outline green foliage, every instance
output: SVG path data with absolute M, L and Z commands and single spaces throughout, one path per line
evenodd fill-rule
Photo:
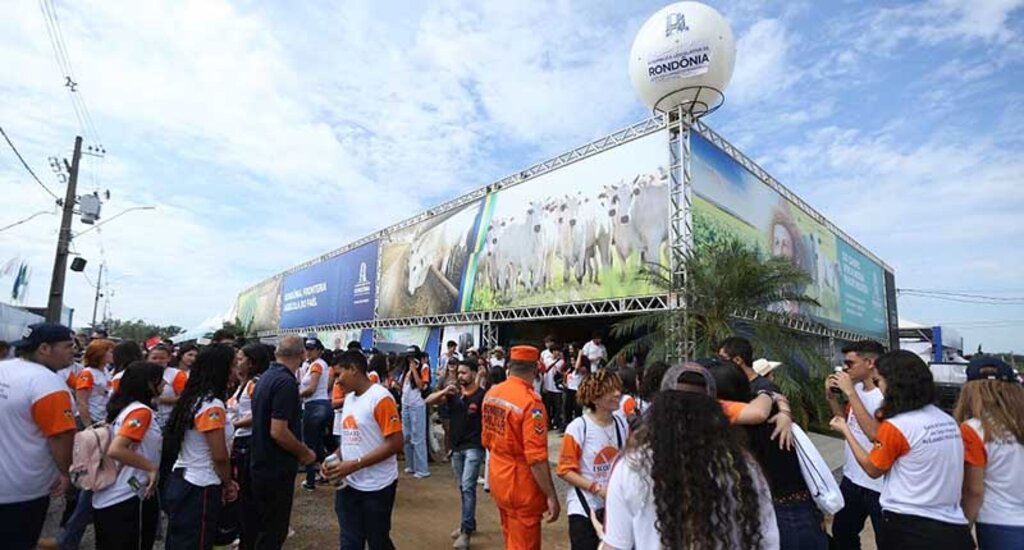
M 140 343 L 154 336 L 159 336 L 162 338 L 169 338 L 185 332 L 183 328 L 175 325 L 162 326 L 148 323 L 140 319 L 123 321 L 118 319 L 113 319 L 106 322 L 106 327 L 110 336 L 140 342 Z
M 742 334 L 750 339 L 756 351 L 755 356 L 781 361 L 785 364 L 776 370 L 775 379 L 790 400 L 797 420 L 803 423 L 821 418 L 828 413 L 821 397 L 823 382 L 829 367 L 812 341 L 782 326 L 781 322 L 786 314 L 779 312 L 779 304 L 785 302 L 816 305 L 814 300 L 807 297 L 799 290 L 809 282 L 809 275 L 785 259 L 765 256 L 762 252 L 720 234 L 703 242 L 697 251 L 686 256 L 683 265 L 686 275 L 686 293 L 689 309 L 687 332 L 693 335 L 697 357 L 716 354 L 719 342 L 731 335 Z M 611 332 L 614 337 L 630 340 L 619 353 L 625 355 L 646 354 L 649 360 L 667 358 L 673 354 L 671 332 L 674 320 L 682 324 L 682 313 L 676 309 L 643 314 L 615 323 Z M 646 269 L 644 276 L 656 286 L 667 293 L 671 287 L 671 273 L 666 267 L 654 264 Z
M 248 322 L 243 322 L 237 315 L 233 321 L 225 321 L 221 328 L 230 330 L 233 334 L 248 337 L 255 336 L 257 332 L 253 330 L 253 319 L 249 318 Z

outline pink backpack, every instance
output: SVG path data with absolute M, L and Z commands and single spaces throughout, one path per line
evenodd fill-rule
M 112 438 L 110 426 L 105 422 L 99 422 L 77 433 L 74 437 L 72 463 L 69 470 L 70 480 L 78 489 L 97 491 L 105 488 L 115 483 L 121 465 L 107 455 L 108 449 Z

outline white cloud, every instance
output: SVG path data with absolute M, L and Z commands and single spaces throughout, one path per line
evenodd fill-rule
M 799 70 L 789 60 L 791 42 L 788 30 L 782 21 L 775 19 L 763 19 L 753 24 L 737 41 L 737 60 L 733 78 L 728 93 L 729 101 L 734 100 L 742 106 L 757 103 L 774 103 L 780 100 L 779 95 L 787 91 L 799 78 Z

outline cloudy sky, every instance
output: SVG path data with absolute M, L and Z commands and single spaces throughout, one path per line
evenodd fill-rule
M 625 66 L 636 29 L 665 2 L 558 1 L 290 2 L 52 0 L 78 86 L 97 130 L 85 134 L 108 150 L 105 161 L 85 157 L 79 190 L 110 189 L 105 218 L 133 206 L 158 205 L 157 211 L 132 212 L 76 240 L 75 250 L 90 261 L 86 274 L 68 273 L 67 297 L 79 324 L 88 322 L 99 259 L 109 264 L 111 316 L 190 326 L 227 309 L 240 290 L 274 273 L 474 188 L 639 120 L 648 114 L 632 93 Z M 706 121 L 896 270 L 897 286 L 1002 298 L 994 304 L 900 296 L 901 317 L 958 327 L 971 348 L 1024 351 L 1024 277 L 1024 90 L 1024 0 L 938 0 L 911 2 L 744 2 L 710 2 L 728 16 L 738 40 L 737 66 L 725 107 Z M 0 26 L 0 124 L 45 183 L 64 194 L 46 159 L 67 155 L 80 128 L 37 1 L 7 2 Z M 59 218 L 43 215 L 0 234 L 0 265 L 17 257 L 33 270 L 26 303 L 45 304 Z M 0 227 L 54 206 L 0 141 Z M 6 300 L 12 278 L 0 278 Z

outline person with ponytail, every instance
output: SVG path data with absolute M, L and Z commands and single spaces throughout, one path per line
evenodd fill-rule
M 198 354 L 187 382 L 171 413 L 165 436 L 164 452 L 176 457 L 170 476 L 166 483 L 163 499 L 168 518 L 168 529 L 165 544 L 166 550 L 209 550 L 214 545 L 222 502 L 237 499 L 238 485 L 232 480 L 228 444 L 233 428 L 227 421 L 225 403 L 228 383 L 235 357 L 235 350 L 229 346 L 217 344 L 206 348 Z
M 111 440 L 107 455 L 122 466 L 113 484 L 92 494 L 97 547 L 106 550 L 148 550 L 153 547 L 158 521 L 159 510 L 156 495 L 162 440 L 161 430 L 155 418 L 153 399 L 161 390 L 163 368 L 156 364 L 137 361 L 123 369 L 119 389 L 108 401 L 106 421 L 111 425 Z
M 954 412 L 965 443 L 965 467 L 962 504 L 967 519 L 974 524 L 980 550 L 1012 548 L 1024 548 L 1024 387 L 1018 382 L 1015 370 L 996 356 L 984 356 L 973 357 L 966 371 L 967 382 L 963 387 Z
M 779 535 L 769 488 L 754 458 L 736 435 L 715 396 L 714 380 L 705 368 L 693 363 L 670 368 L 663 378 L 662 389 L 654 395 L 645 421 L 629 441 L 613 471 L 607 491 L 605 514 L 605 531 L 601 548 L 607 550 L 643 549 L 648 550 L 690 548 L 713 549 L 779 549 Z

